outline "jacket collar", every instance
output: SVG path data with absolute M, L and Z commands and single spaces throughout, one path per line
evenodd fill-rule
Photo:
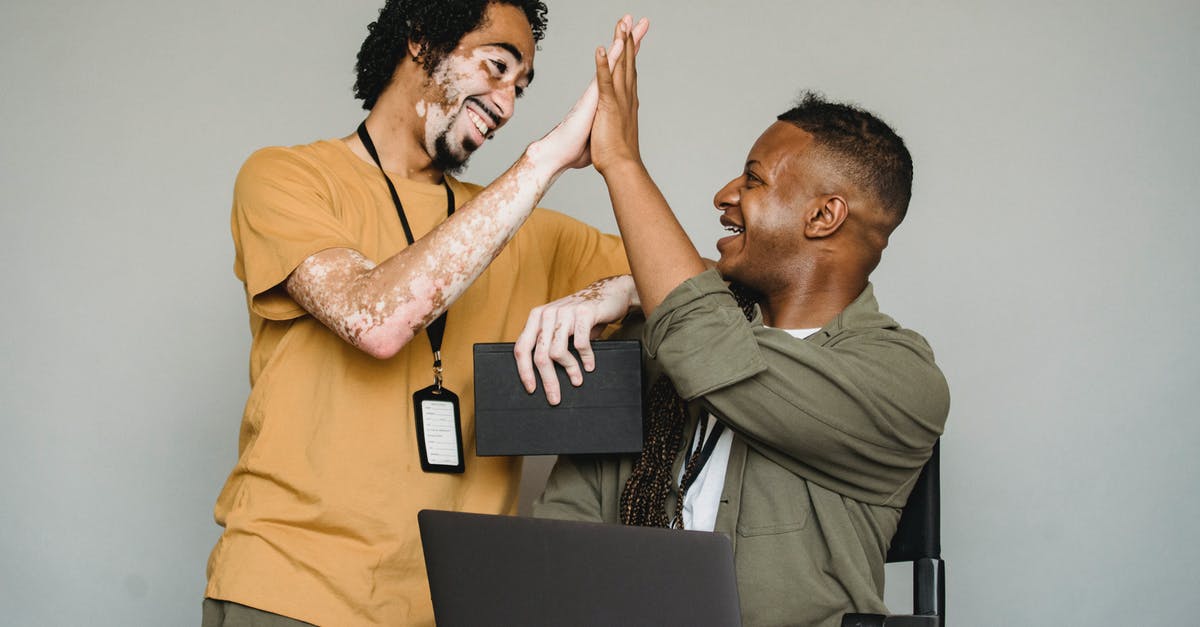
M 880 329 L 892 329 L 899 328 L 898 323 L 889 316 L 880 312 L 878 304 L 874 294 L 873 284 L 868 283 L 863 292 L 834 318 L 808 339 L 824 346 L 843 333 L 849 330 Z

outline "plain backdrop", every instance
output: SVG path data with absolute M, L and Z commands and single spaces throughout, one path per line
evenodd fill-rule
M 1198 481 L 1200 306 L 1195 238 L 1200 230 L 1200 5 L 1193 1 L 1115 2 L 647 1 L 552 2 L 550 29 L 536 60 L 538 78 L 510 124 L 475 157 L 464 178 L 485 184 L 561 117 L 590 77 L 593 47 L 608 40 L 615 18 L 627 10 L 654 20 L 639 61 L 644 160 L 704 255 L 722 233 L 710 201 L 715 190 L 738 173 L 751 142 L 807 87 L 875 110 L 905 137 L 917 163 L 913 205 L 873 278 L 884 310 L 928 337 L 951 384 L 953 404 L 943 448 L 943 524 L 953 625 L 1189 625 L 1200 613 L 1193 568 L 1200 559 Z M 248 327 L 228 227 L 232 182 L 241 163 L 255 148 L 346 135 L 364 115 L 351 93 L 355 54 L 380 1 L 44 1 L 0 4 L 0 351 L 0 615 L 7 626 L 198 625 L 206 558 L 218 534 L 212 504 L 235 458 L 238 427 L 247 388 Z M 542 203 L 609 230 L 615 229 L 602 180 L 591 170 L 564 175 Z M 890 566 L 887 597 L 896 609 L 906 609 L 907 572 Z M 548 459 L 528 463 L 525 504 L 540 487 Z

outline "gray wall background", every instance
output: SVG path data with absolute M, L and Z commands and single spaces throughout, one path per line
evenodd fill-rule
M 705 255 L 720 234 L 711 195 L 737 172 L 753 139 L 807 86 L 876 110 L 906 137 L 918 165 L 912 209 L 874 278 L 884 308 L 929 337 L 952 384 L 953 408 L 943 450 L 944 525 L 951 615 L 962 626 L 1192 624 L 1200 608 L 1192 573 L 1199 559 L 1197 481 L 1200 288 L 1197 283 L 1200 177 L 1200 6 L 1193 2 L 688 2 L 554 2 L 550 34 L 537 58 L 538 78 L 515 119 L 475 160 L 465 178 L 486 183 L 560 118 L 589 78 L 592 47 L 606 41 L 616 15 L 628 9 L 656 20 L 640 60 L 643 148 L 647 164 Z M 85 3 L 48 0 L 0 5 L 0 344 L 3 356 L 0 401 L 0 614 L 7 625 L 197 625 L 207 555 L 218 534 L 210 508 L 235 458 L 237 428 L 246 392 L 247 330 L 241 288 L 232 274 L 228 216 L 233 175 L 253 148 L 348 134 L 363 115 L 350 96 L 354 56 L 378 0 L 161 2 L 133 0 Z M 543 203 L 614 230 L 602 181 L 592 171 L 565 175 Z M 905 608 L 906 573 L 892 569 L 888 599 Z M 528 465 L 531 491 L 546 471 L 544 458 Z

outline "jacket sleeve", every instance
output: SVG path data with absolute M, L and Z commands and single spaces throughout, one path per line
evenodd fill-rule
M 877 505 L 902 505 L 912 482 L 941 432 L 948 412 L 948 389 L 927 344 L 917 334 L 899 328 L 891 319 L 876 312 L 869 325 L 840 332 L 837 325 L 829 325 L 809 341 L 799 340 L 784 331 L 764 327 L 759 316 L 748 322 L 716 271 L 708 271 L 679 285 L 647 321 L 644 341 L 647 353 L 670 377 L 681 397 L 701 403 L 740 434 L 751 447 L 795 474 L 854 499 Z
M 549 476 L 544 492 L 533 502 L 532 513 L 534 517 L 597 522 L 603 522 L 600 468 L 600 459 L 594 456 L 575 456 L 561 455 L 557 460 Z

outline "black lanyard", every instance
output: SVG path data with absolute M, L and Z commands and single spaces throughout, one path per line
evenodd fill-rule
M 683 516 L 684 502 L 687 493 L 713 452 L 725 428 L 724 424 L 718 420 L 714 421 L 712 432 L 706 436 L 705 432 L 708 418 L 707 412 L 701 414 L 697 423 L 697 427 L 692 439 L 699 440 L 693 449 L 689 439 L 688 454 L 684 462 L 683 475 L 680 479 L 679 494 L 674 518 L 671 522 L 670 528 L 684 529 Z
M 693 450 L 689 445 L 689 452 L 688 459 L 694 456 L 698 456 L 692 477 L 685 477 L 687 485 L 682 485 L 680 490 L 682 499 L 697 477 L 712 454 L 725 428 L 724 424 L 719 420 L 715 420 L 711 433 L 705 435 L 708 414 L 704 413 L 700 417 L 697 426 L 698 435 L 693 437 L 698 437 L 702 440 L 696 443 Z
M 722 431 L 725 431 L 725 423 L 720 422 L 720 420 L 714 420 L 713 431 L 709 435 L 704 434 L 704 423 L 708 423 L 708 416 L 701 416 L 701 424 L 697 424 L 696 427 L 700 432 L 700 436 L 703 440 L 696 443 L 696 448 L 692 454 L 700 454 L 700 459 L 696 460 L 696 474 L 700 474 L 700 470 L 704 467 L 716 447 L 716 441 L 720 440 Z M 684 488 L 684 492 L 691 486 L 689 481 L 688 488 Z
M 382 173 L 390 192 L 404 231 L 407 241 L 410 246 L 414 244 L 415 240 L 401 202 L 394 186 L 382 165 L 376 149 L 363 121 L 358 127 L 357 133 L 364 146 Z M 448 313 L 444 312 L 426 327 L 434 356 L 434 367 L 436 383 L 439 389 L 441 388 L 441 359 L 440 352 Z M 444 177 L 443 184 L 447 198 L 447 217 L 453 214 L 455 207 L 454 193 Z

